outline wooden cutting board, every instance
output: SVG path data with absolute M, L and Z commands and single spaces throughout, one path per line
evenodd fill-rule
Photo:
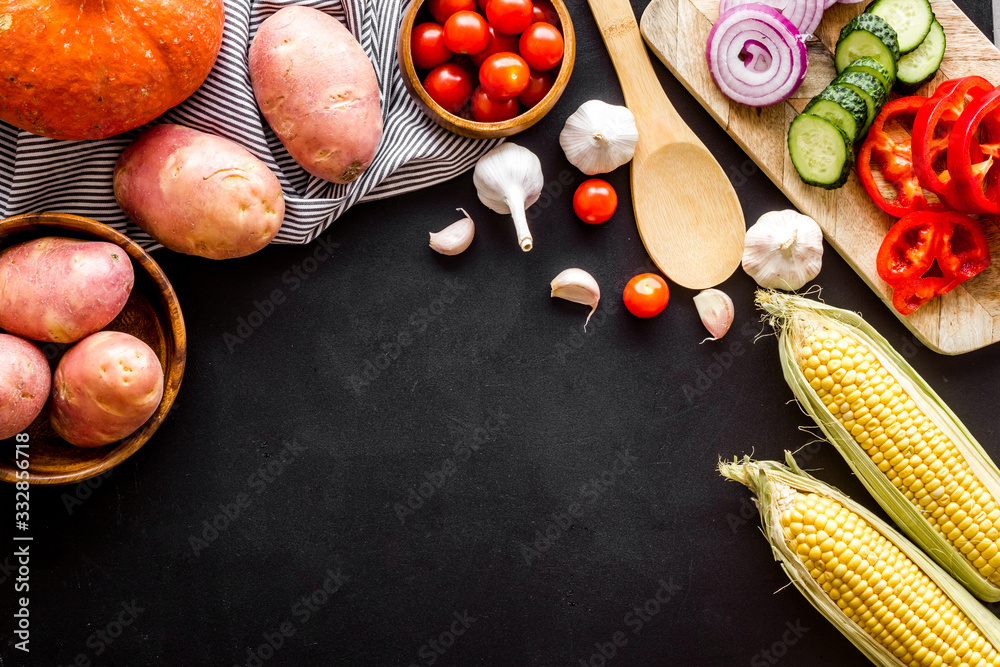
M 804 185 L 791 165 L 786 143 L 788 127 L 796 114 L 835 77 L 832 53 L 841 28 L 864 9 L 865 3 L 835 5 L 826 12 L 815 39 L 809 42 L 809 70 L 803 83 L 790 101 L 758 110 L 728 100 L 713 83 L 704 52 L 709 31 L 718 16 L 718 0 L 653 0 L 642 17 L 641 29 L 645 39 L 654 52 L 800 211 L 814 218 L 823 229 L 827 239 L 892 310 L 890 288 L 876 275 L 875 258 L 882 239 L 895 220 L 872 204 L 854 172 L 845 187 L 831 191 Z M 984 218 L 984 226 L 993 251 L 991 267 L 947 295 L 931 301 L 909 317 L 898 316 L 915 335 L 930 348 L 944 354 L 960 354 L 981 348 L 1000 340 L 1000 228 L 996 219 Z M 945 79 L 977 74 L 1000 85 L 1000 52 L 951 0 L 930 0 L 936 15 L 945 30 L 947 41 L 946 57 L 935 79 L 916 93 L 925 95 Z

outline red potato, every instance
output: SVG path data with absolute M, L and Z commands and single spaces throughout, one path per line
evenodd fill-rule
M 130 257 L 116 244 L 54 237 L 47 237 L 12 246 L 0 252 L 0 328 L 18 336 L 40 341 L 63 343 L 75 342 L 107 326 L 124 309 L 134 284 L 134 273 Z
M 383 128 L 377 78 L 371 62 L 351 33 L 336 19 L 318 10 L 301 6 L 287 6 L 269 17 L 259 28 L 249 50 L 249 70 L 256 99 L 265 118 L 292 157 L 309 173 L 334 183 L 345 184 L 352 182 L 370 166 L 381 140 Z
M 121 208 L 137 225 L 164 246 L 177 252 L 213 259 L 225 259 L 246 256 L 261 250 L 278 234 L 284 217 L 285 205 L 279 181 L 266 165 L 236 143 L 224 138 L 177 125 L 159 125 L 146 132 L 127 148 L 117 161 L 114 174 L 114 194 Z
M 56 432 L 69 443 L 81 447 L 98 447 L 115 442 L 133 433 L 154 414 L 162 398 L 164 387 L 164 376 L 161 364 L 151 348 L 136 337 L 121 332 L 101 331 L 88 337 L 67 351 L 60 361 L 52 381 L 52 398 L 50 408 L 50 421 Z
M 15 336 L 0 333 L 0 441 L 12 437 L 25 430 L 34 420 L 44 407 L 49 395 L 51 380 L 51 371 L 45 357 L 35 345 Z

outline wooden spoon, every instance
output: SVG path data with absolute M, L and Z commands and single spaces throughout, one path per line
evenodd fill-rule
M 745 232 L 745 220 L 737 195 L 721 166 L 670 104 L 652 67 L 629 0 L 588 0 L 619 77 L 627 105 L 636 117 L 640 137 L 631 169 L 633 201 L 639 232 L 648 253 L 659 268 L 672 280 L 682 286 L 694 289 L 713 287 L 727 279 L 741 262 Z

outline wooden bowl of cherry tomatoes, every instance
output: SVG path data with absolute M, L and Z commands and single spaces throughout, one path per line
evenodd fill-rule
M 439 125 L 462 136 L 483 139 L 511 136 L 534 125 L 554 106 L 564 91 L 573 70 L 576 50 L 575 34 L 569 12 L 562 0 L 413 0 L 404 18 L 399 45 L 399 57 L 405 85 L 422 107 Z

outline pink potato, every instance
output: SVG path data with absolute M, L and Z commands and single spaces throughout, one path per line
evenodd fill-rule
M 67 351 L 60 361 L 52 381 L 52 397 L 50 407 L 50 421 L 56 432 L 67 442 L 80 447 L 98 447 L 115 442 L 131 434 L 144 424 L 157 409 L 164 391 L 164 377 L 161 364 L 151 348 L 136 337 L 121 332 L 101 331 L 88 337 Z
M 310 174 L 338 184 L 349 184 L 370 166 L 381 140 L 383 128 L 377 78 L 371 62 L 353 35 L 335 18 L 315 9 L 301 6 L 287 6 L 269 17 L 259 28 L 249 50 L 249 71 L 256 99 L 265 118 L 292 157 Z
M 51 384 L 51 372 L 48 362 L 40 350 L 33 344 L 15 336 L 0 333 L 0 440 L 6 439 L 24 431 L 42 411 L 48 398 Z
M 117 161 L 114 174 L 114 194 L 121 208 L 137 225 L 166 247 L 177 252 L 214 259 L 242 257 L 257 252 L 269 244 L 278 233 L 283 221 L 285 205 L 279 181 L 266 165 L 238 144 L 225 138 L 181 126 L 168 124 L 155 126 L 130 145 Z
M 107 326 L 124 309 L 134 284 L 134 270 L 128 254 L 114 243 L 47 237 L 12 246 L 0 252 L 0 328 L 18 336 L 40 341 L 63 343 L 74 342 Z

